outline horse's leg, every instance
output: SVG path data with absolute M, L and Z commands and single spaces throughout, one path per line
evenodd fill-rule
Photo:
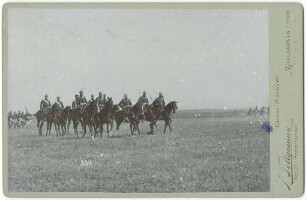
M 106 123 L 107 127 L 107 134 L 109 134 L 109 123 Z
M 52 123 L 53 125 L 52 121 L 50 124 L 49 135 L 51 135 Z
M 133 132 L 133 125 L 131 121 L 130 122 L 130 126 L 131 134 L 134 135 Z
M 112 130 L 113 128 L 113 120 L 111 120 L 110 123 L 111 128 L 109 129 Z
M 83 134 L 82 138 L 84 138 L 86 133 L 86 123 L 84 121 L 82 125 L 83 127 Z
M 67 134 L 69 134 L 69 129 L 71 121 L 71 119 L 68 119 L 67 130 Z
M 98 126 L 99 126 L 97 122 L 94 124 L 94 136 L 96 139 L 98 132 Z
M 154 134 L 154 122 L 152 122 L 150 123 L 150 127 L 151 131 L 150 134 Z
M 46 132 L 46 136 L 48 136 L 49 124 L 48 120 L 46 125 L 47 127 Z
M 140 135 L 139 123 L 141 122 L 138 122 L 137 125 L 138 134 Z
M 75 120 L 73 120 L 74 130 L 74 131 L 77 136 L 78 139 L 79 137 L 77 127 L 78 126 L 78 122 Z
M 91 134 L 91 137 L 93 137 L 93 130 L 92 125 L 93 127 L 92 121 L 89 125 L 89 129 Z
M 58 136 L 58 127 L 56 122 L 54 122 L 54 125 L 57 138 Z
M 39 132 L 39 136 L 42 136 L 42 129 L 44 122 L 45 121 L 40 121 Z
M 103 123 L 101 123 L 100 128 L 100 139 L 102 137 L 103 129 Z
M 165 121 L 164 134 L 166 133 L 166 129 L 168 125 L 167 121 L 166 123 Z

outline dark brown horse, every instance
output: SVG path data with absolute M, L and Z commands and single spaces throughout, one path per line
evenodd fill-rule
M 65 135 L 66 133 L 66 127 L 68 116 L 68 114 L 71 108 L 68 105 L 67 107 L 63 109 L 57 105 L 58 106 L 53 106 L 52 108 L 54 111 L 55 116 L 54 118 L 54 122 L 56 130 L 56 131 L 62 135 Z
M 37 126 L 39 130 L 39 136 L 42 136 L 42 130 L 45 120 L 47 123 L 47 128 L 46 135 L 50 135 L 52 124 L 54 121 L 54 114 L 51 107 L 46 107 L 48 108 L 45 108 L 36 112 L 34 115 L 36 117 L 37 121 Z
M 76 108 L 72 108 L 68 110 L 68 128 L 67 126 L 68 130 L 68 134 L 69 132 L 69 128 L 71 121 L 73 122 L 73 126 L 75 134 L 76 134 L 78 138 L 79 137 L 78 133 L 78 129 L 77 128 L 79 123 L 81 123 L 82 126 L 82 123 L 81 108 L 79 107 Z
M 165 134 L 167 126 L 169 126 L 170 132 L 171 134 L 172 130 L 171 124 L 172 122 L 172 113 L 176 113 L 177 108 L 178 110 L 177 103 L 176 101 L 172 101 L 166 105 L 164 109 L 161 113 L 161 118 L 159 118 L 159 120 L 163 120 L 165 122 L 164 133 Z
M 118 106 L 116 104 L 114 107 L 115 113 L 114 111 L 114 116 L 116 123 L 116 130 L 119 130 L 120 125 L 123 123 L 126 118 L 128 118 L 128 122 L 130 123 L 130 129 L 133 136 L 135 130 L 139 131 L 138 132 L 139 135 L 140 133 L 139 124 L 143 114 L 143 109 L 142 105 L 138 102 L 131 107 L 126 107 L 122 110 L 119 110 Z
M 43 110 L 39 110 L 33 115 L 36 117 L 37 123 L 37 127 L 39 131 L 39 136 L 42 136 L 42 133 L 40 127 L 41 123 L 44 121 L 45 117 L 45 112 Z
M 139 126 L 140 121 L 142 118 L 143 112 L 143 108 L 141 104 L 141 103 L 138 102 L 130 108 L 128 113 L 128 117 L 130 124 L 130 129 L 133 136 L 135 128 L 137 130 L 139 135 L 140 135 L 140 131 Z
M 163 110 L 158 106 L 160 105 L 145 105 L 144 111 L 145 115 L 145 120 L 149 122 L 150 122 L 150 132 L 147 133 L 149 134 L 153 134 L 154 132 L 154 126 L 156 126 L 156 122 L 159 120 L 161 120 L 165 121 L 165 125 L 164 132 L 165 134 L 167 126 L 169 126 L 170 132 L 171 134 L 172 130 L 171 124 L 172 120 L 171 117 L 172 113 L 175 113 L 177 108 L 177 102 L 175 101 L 171 101 L 171 102 L 167 104 Z
M 103 129 L 103 125 L 106 124 L 107 126 L 107 133 L 109 137 L 109 132 L 112 128 L 113 124 L 113 113 L 114 115 L 113 107 L 114 109 L 112 98 L 108 98 L 108 99 L 104 106 L 100 111 L 101 112 L 96 113 L 94 117 L 95 131 L 95 136 L 93 137 L 97 137 L 98 136 L 98 132 L 100 132 L 100 137 L 102 137 Z M 109 126 L 111 126 L 111 129 L 109 129 Z
M 93 130 L 94 116 L 98 111 L 97 103 L 94 99 L 94 101 L 90 102 L 84 109 L 82 113 L 83 131 L 83 136 L 81 137 L 84 137 L 86 133 L 86 126 L 88 126 L 90 130 L 92 137 Z

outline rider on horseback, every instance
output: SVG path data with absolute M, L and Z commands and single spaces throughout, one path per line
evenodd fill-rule
M 81 108 L 81 109 L 85 107 L 87 103 L 86 97 L 84 95 L 83 97 L 83 92 L 81 89 L 79 99 L 79 105 Z
M 153 106 L 157 109 L 160 114 L 161 117 L 161 113 L 164 109 L 165 105 L 164 97 L 162 93 L 160 92 L 158 97 L 154 100 L 152 104 L 153 104 Z
M 40 108 L 42 110 L 50 106 L 51 106 L 51 104 L 49 100 L 48 99 L 48 95 L 46 94 L 44 99 L 42 101 L 41 99 Z
M 102 97 L 102 92 L 99 92 L 99 98 L 98 96 L 96 100 L 98 105 L 99 110 L 101 110 L 104 106 L 106 102 L 106 96 L 104 93 Z
M 127 94 L 124 94 L 124 98 L 120 101 L 118 105 L 119 105 L 119 109 L 120 108 L 125 112 L 123 113 L 127 114 L 129 110 L 132 105 L 132 103 L 130 99 L 128 98 Z M 126 116 L 124 121 L 128 123 L 129 123 L 129 121 L 127 117 L 128 116 Z
M 138 103 L 142 106 L 142 110 L 144 113 L 144 106 L 145 104 L 149 104 L 148 97 L 147 99 L 146 92 L 144 91 L 142 96 L 140 96 L 137 103 Z M 141 118 L 144 119 L 145 118 L 145 114 L 144 116 L 143 112 Z
M 118 105 L 124 110 L 126 110 L 126 108 L 130 107 L 132 105 L 131 101 L 128 97 L 127 94 L 124 94 L 124 98 L 120 101 Z
M 57 96 L 57 101 L 55 102 L 60 108 L 64 109 L 64 107 L 63 103 L 60 99 L 60 96 Z
M 94 100 L 94 95 L 92 93 L 91 98 L 88 102 L 88 104 L 92 103 L 95 99 Z
M 144 91 L 142 96 L 139 97 L 138 101 L 141 105 L 146 104 L 150 103 L 149 102 L 148 99 L 146 95 L 146 92 Z
M 79 103 L 79 95 L 75 95 L 75 99 L 72 103 L 72 108 L 74 109 L 78 107 Z

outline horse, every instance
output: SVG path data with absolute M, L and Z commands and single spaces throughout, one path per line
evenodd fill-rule
M 139 123 L 141 119 L 141 115 L 143 115 L 143 108 L 141 104 L 139 103 L 137 103 L 133 106 L 126 106 L 122 109 L 119 108 L 119 105 L 114 105 L 114 116 L 116 123 L 116 130 L 119 130 L 120 125 L 124 122 L 130 123 L 130 126 L 132 135 L 137 128 L 137 130 L 140 135 L 140 131 L 138 127 Z
M 172 121 L 171 116 L 173 112 L 175 115 L 177 108 L 178 110 L 177 103 L 176 101 L 172 101 L 170 102 L 166 105 L 164 109 L 161 113 L 162 119 L 158 119 L 161 120 L 163 120 L 165 122 L 164 133 L 165 135 L 167 126 L 169 126 L 170 132 L 170 133 L 172 132 L 172 128 L 171 125 Z
M 39 136 L 42 136 L 42 128 L 44 124 L 44 120 L 45 122 L 46 120 L 47 113 L 52 109 L 50 107 L 46 107 L 48 108 L 41 109 L 37 111 L 34 115 L 36 117 L 37 121 L 37 127 L 39 131 Z M 47 125 L 47 131 L 46 136 L 48 132 L 48 123 Z M 50 128 L 51 130 L 51 127 Z
M 165 134 L 167 126 L 169 126 L 170 130 L 170 134 L 172 132 L 171 121 L 172 123 L 171 115 L 172 113 L 176 113 L 177 108 L 178 109 L 176 101 L 172 101 L 166 105 L 162 111 L 161 107 L 159 105 L 155 105 L 151 104 L 152 105 L 146 104 L 144 108 L 144 112 L 145 120 L 149 122 L 150 122 L 150 132 L 147 133 L 149 134 L 153 134 L 154 132 L 154 126 L 156 126 L 156 122 L 159 120 L 161 120 L 165 121 L 164 134 Z
M 86 125 L 88 125 L 92 136 L 92 129 L 94 121 L 94 116 L 98 111 L 97 103 L 94 99 L 94 101 L 90 102 L 84 109 L 82 113 L 83 129 L 83 134 L 82 139 L 85 136 L 86 132 Z
M 78 132 L 77 128 L 79 123 L 81 123 L 81 124 L 83 128 L 82 121 L 81 108 L 79 107 L 75 107 L 77 108 L 69 108 L 68 111 L 67 120 L 68 118 L 68 134 L 69 132 L 69 127 L 72 120 L 73 123 L 74 131 L 78 138 Z
M 113 111 L 114 106 L 113 103 L 112 98 L 108 98 L 103 108 L 99 112 L 94 115 L 95 133 L 94 137 L 97 137 L 98 133 L 98 128 L 100 132 L 100 137 L 102 137 L 103 129 L 103 125 L 106 124 L 107 126 L 107 133 L 109 137 L 109 131 L 111 130 L 112 130 L 113 123 L 113 119 L 114 109 Z M 109 125 L 111 125 L 111 129 L 109 130 Z
M 140 135 L 140 131 L 139 126 L 140 120 L 144 118 L 142 116 L 144 115 L 143 111 L 143 107 L 141 103 L 139 102 L 138 102 L 130 108 L 127 114 L 128 120 L 129 118 L 130 126 L 131 133 L 133 136 L 135 128 L 137 130 L 139 135 Z
M 70 108 L 70 106 L 65 107 L 64 109 L 57 104 L 56 105 L 54 104 L 52 108 L 54 113 L 54 122 L 56 130 L 56 133 L 60 133 L 61 135 L 65 135 L 66 133 L 66 126 L 68 115 Z M 62 134 L 61 132 L 62 130 Z
M 40 123 L 44 120 L 45 116 L 44 111 L 42 110 L 38 110 L 34 115 L 36 118 L 37 123 L 37 127 L 39 130 L 39 134 L 41 137 L 42 134 L 40 128 Z

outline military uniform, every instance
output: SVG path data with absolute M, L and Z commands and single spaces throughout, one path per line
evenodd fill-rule
M 165 102 L 163 97 L 158 97 L 153 101 L 153 105 L 157 106 L 161 106 L 162 108 L 162 110 L 165 106 Z
M 124 98 L 120 101 L 119 105 L 122 109 L 123 108 L 127 106 L 131 106 L 132 104 L 130 99 L 128 98 Z
M 96 99 L 99 109 L 101 109 L 106 103 L 106 98 L 102 97 L 97 97 L 97 99 Z
M 79 98 L 76 98 L 72 103 L 72 108 L 74 109 L 78 107 L 79 105 Z
M 87 101 L 85 96 L 80 96 L 79 99 L 79 103 L 81 106 L 88 103 L 87 102 Z
M 49 108 L 47 107 L 51 106 L 51 104 L 49 100 L 47 99 L 43 99 L 40 104 L 40 108 L 41 110 L 44 109 Z
M 56 101 L 55 103 L 61 108 L 63 109 L 64 107 L 63 102 L 61 101 Z
M 145 96 L 141 96 L 140 98 L 139 96 L 138 102 L 142 105 L 146 103 L 147 105 L 149 103 L 148 98 Z

